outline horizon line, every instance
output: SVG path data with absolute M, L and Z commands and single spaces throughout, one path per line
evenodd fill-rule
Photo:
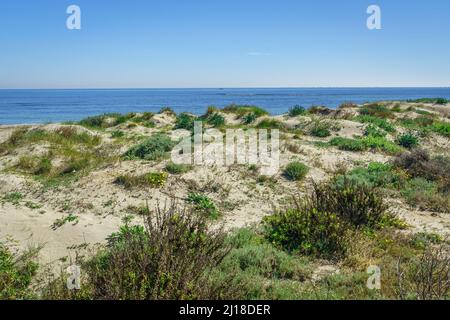
M 204 89 L 215 90 L 238 89 L 384 89 L 396 88 L 401 89 L 414 89 L 429 88 L 450 89 L 450 85 L 446 85 L 442 86 L 272 86 L 268 87 L 262 86 L 234 87 L 230 86 L 220 87 L 78 87 L 56 88 L 51 87 L 47 88 L 0 88 L 1 91 L 12 90 L 85 90 L 187 90 Z

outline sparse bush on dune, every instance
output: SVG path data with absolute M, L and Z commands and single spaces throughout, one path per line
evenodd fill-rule
M 306 111 L 310 114 L 326 116 L 327 115 L 333 114 L 335 111 L 325 106 L 312 106 Z
M 371 104 L 370 104 L 362 106 L 360 110 L 360 114 L 363 116 L 372 116 L 380 118 L 394 118 L 394 116 L 392 110 L 388 109 L 386 106 L 375 103 Z
M 194 122 L 196 121 L 196 117 L 190 114 L 186 113 L 180 113 L 176 118 L 175 127 L 173 128 L 178 129 L 183 129 L 192 131 L 194 128 Z
M 367 168 L 357 167 L 345 174 L 347 178 L 354 181 L 359 184 L 365 184 L 374 187 L 391 188 L 399 188 L 403 186 L 406 182 L 407 177 L 405 173 L 399 170 L 395 170 L 393 165 L 374 162 L 371 162 Z
M 220 213 L 215 204 L 210 198 L 205 195 L 197 193 L 189 193 L 186 201 L 194 205 L 195 210 L 196 210 L 207 217 L 213 219 L 217 219 L 220 215 Z
M 121 175 L 116 178 L 114 182 L 117 184 L 122 186 L 128 189 L 139 187 L 154 187 L 152 188 L 162 187 L 166 183 L 167 177 L 167 173 L 163 172 L 151 172 L 149 173 L 135 176 L 126 174 L 125 175 Z
M 358 106 L 357 104 L 350 102 L 345 102 L 341 104 L 338 108 L 339 109 L 348 109 L 357 108 Z
M 161 114 L 166 114 L 172 116 L 176 116 L 176 114 L 174 110 L 170 107 L 163 107 L 163 109 L 162 107 L 158 113 Z
M 242 123 L 248 125 L 253 123 L 257 120 L 258 116 L 254 113 L 248 113 L 242 117 Z
M 264 219 L 265 229 L 266 236 L 269 242 L 280 246 L 288 252 L 296 252 L 302 254 L 331 259 L 342 256 L 345 252 L 345 237 L 347 229 L 346 225 L 336 214 L 325 211 L 320 211 L 315 208 L 306 206 L 300 206 L 300 207 L 277 213 Z
M 171 151 L 175 144 L 168 135 L 159 133 L 153 135 L 141 143 L 129 149 L 124 155 L 126 158 L 133 159 L 137 158 L 147 160 L 156 160 L 161 159 L 167 156 L 167 153 Z
M 287 165 L 283 172 L 284 178 L 285 176 L 288 180 L 295 181 L 300 181 L 304 179 L 308 173 L 309 172 L 309 168 L 304 164 L 299 162 L 291 162 L 291 163 Z
M 356 117 L 353 119 L 362 123 L 368 123 L 373 125 L 390 133 L 392 133 L 396 131 L 395 127 L 392 123 L 385 119 L 379 118 L 375 116 L 369 115 L 361 115 Z
M 36 259 L 39 249 L 30 249 L 21 254 L 14 253 L 8 248 L 4 244 L 0 243 L 0 300 L 14 300 L 31 299 L 36 297 L 35 292 L 30 289 L 33 278 L 37 275 L 38 266 Z
M 381 137 L 385 137 L 387 136 L 387 132 L 380 128 L 372 124 L 370 124 L 365 128 L 364 133 L 365 136 Z
M 296 117 L 302 115 L 304 115 L 306 113 L 306 109 L 304 107 L 297 105 L 289 109 L 288 115 L 291 117 Z
M 329 137 L 331 134 L 331 130 L 333 127 L 333 123 L 330 122 L 319 118 L 313 118 L 311 124 L 308 125 L 308 130 L 310 135 L 313 136 L 322 138 Z
M 165 169 L 168 173 L 173 174 L 182 174 L 188 172 L 190 169 L 191 171 L 191 166 L 183 164 L 176 164 L 172 162 L 170 162 L 166 165 Z
M 143 300 L 216 299 L 226 297 L 230 286 L 230 276 L 223 281 L 210 281 L 211 271 L 219 265 L 231 249 L 226 243 L 226 234 L 220 229 L 209 230 L 206 218 L 189 210 L 182 210 L 173 205 L 166 209 L 149 210 L 149 214 L 145 218 L 145 229 L 141 227 L 126 225 L 122 227 L 119 233 L 114 234 L 109 237 L 108 247 L 103 248 L 93 257 L 82 264 L 83 288 L 82 292 L 69 292 L 65 287 L 65 278 L 61 277 L 46 288 L 44 297 L 48 299 L 72 299 L 81 298 L 107 300 Z
M 377 187 L 368 185 L 360 184 L 351 179 L 343 175 L 340 179 L 318 184 L 313 182 L 313 190 L 307 200 L 310 206 L 322 212 L 333 212 L 344 221 L 354 226 L 359 227 L 367 226 L 373 228 L 377 228 L 382 221 L 387 217 L 387 206 L 383 199 L 383 195 Z
M 276 129 L 280 130 L 285 129 L 285 124 L 280 121 L 276 119 L 270 118 L 266 118 L 257 123 L 256 128 L 261 129 Z
M 84 126 L 89 128 L 98 129 L 113 127 L 122 124 L 135 117 L 137 115 L 134 113 L 123 114 L 117 113 L 109 113 L 107 114 L 95 116 L 88 117 L 78 122 L 79 125 Z
M 221 127 L 225 125 L 225 118 L 221 115 L 218 113 L 210 113 L 206 118 L 206 122 L 214 127 Z
M 335 137 L 330 141 L 330 145 L 338 147 L 340 150 L 349 151 L 363 151 L 367 150 L 367 146 L 360 140 L 353 139 L 340 137 Z
M 246 115 L 250 113 L 254 114 L 257 118 L 261 117 L 262 116 L 269 115 L 269 113 L 265 110 L 264 109 L 257 106 L 247 105 L 240 105 L 232 104 L 222 109 L 223 112 L 236 114 L 237 118 L 240 119 L 244 117 Z
M 411 100 L 407 100 L 407 102 L 418 103 L 430 103 L 442 105 L 449 103 L 449 100 L 448 100 L 444 98 L 421 98 L 419 99 Z
M 340 137 L 336 137 L 332 139 L 329 143 L 330 145 L 338 147 L 340 150 L 357 152 L 358 151 L 365 151 L 369 149 L 381 151 L 385 152 L 389 154 L 396 154 L 401 152 L 402 148 L 390 141 L 384 137 L 370 135 L 361 138 L 353 139 Z
M 437 182 L 441 191 L 446 192 L 450 190 L 450 160 L 448 156 L 436 156 L 432 157 L 424 150 L 416 149 L 410 152 L 406 152 L 399 155 L 392 161 L 394 165 L 406 171 L 411 177 L 418 178 L 424 178 L 431 181 Z
M 419 142 L 417 137 L 414 135 L 410 133 L 405 133 L 407 134 L 400 135 L 397 139 L 397 143 L 401 146 L 407 149 L 411 149 L 417 147 Z

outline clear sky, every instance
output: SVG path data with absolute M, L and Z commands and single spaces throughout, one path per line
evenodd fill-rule
M 333 86 L 450 86 L 450 0 L 440 0 L 221 0 L 0 0 L 0 88 L 75 88 L 226 87 L 310 87 Z M 81 7 L 82 30 L 68 30 L 66 26 L 66 8 L 73 3 Z M 372 4 L 380 5 L 382 12 L 382 30 L 367 30 L 367 7 Z

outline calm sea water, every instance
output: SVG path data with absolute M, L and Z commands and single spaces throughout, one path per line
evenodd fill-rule
M 162 107 L 170 106 L 177 112 L 189 112 L 197 114 L 202 114 L 210 104 L 221 108 L 231 103 L 259 105 L 274 114 L 280 114 L 285 112 L 294 105 L 301 105 L 307 107 L 314 105 L 323 105 L 334 108 L 344 102 L 360 103 L 383 100 L 404 100 L 408 99 L 440 97 L 450 99 L 450 88 L 295 88 L 284 89 L 129 89 L 107 90 L 0 90 L 0 124 L 25 124 L 70 121 L 79 120 L 87 116 L 113 112 L 123 113 L 147 111 L 158 112 Z

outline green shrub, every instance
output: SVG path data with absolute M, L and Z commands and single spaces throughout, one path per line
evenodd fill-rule
M 214 127 L 221 127 L 225 125 L 225 118 L 221 115 L 218 113 L 211 113 L 206 119 L 207 123 L 213 126 Z
M 449 137 L 450 137 L 450 123 L 442 122 L 436 122 L 438 123 L 434 123 L 430 128 L 430 130 L 444 136 Z
M 241 105 L 231 104 L 223 109 L 222 111 L 224 112 L 236 114 L 238 119 L 242 118 L 247 114 L 252 113 L 258 118 L 269 114 L 267 111 L 259 107 L 250 105 Z
M 320 137 L 322 138 L 329 137 L 331 134 L 330 130 L 332 126 L 331 122 L 320 120 L 322 119 L 313 119 L 309 129 L 309 134 L 316 137 Z
M 248 113 L 242 117 L 242 122 L 247 125 L 254 123 L 258 117 L 255 113 Z
M 111 138 L 121 138 L 126 134 L 123 131 L 117 130 L 115 130 L 111 132 Z
M 400 135 L 397 140 L 397 143 L 401 146 L 405 148 L 410 149 L 417 147 L 419 142 L 417 137 L 414 135 L 410 133 L 405 133 L 407 134 Z
M 309 168 L 304 164 L 299 162 L 293 162 L 289 164 L 288 164 L 285 169 L 284 168 L 283 174 L 286 178 L 292 181 L 300 181 L 304 179 L 308 173 L 309 172 Z
M 167 180 L 167 173 L 163 172 L 151 172 L 149 173 L 137 176 L 127 175 L 121 175 L 115 179 L 115 183 L 129 189 L 136 187 L 141 187 L 146 186 L 154 188 L 163 187 Z
M 206 216 L 210 218 L 215 219 L 219 218 L 220 214 L 214 202 L 208 197 L 204 195 L 196 193 L 190 193 L 187 198 L 187 202 L 194 204 L 194 208 L 202 213 Z
M 429 181 L 423 178 L 415 178 L 410 180 L 404 189 L 400 190 L 402 194 L 410 205 L 416 206 L 422 210 L 426 210 L 449 213 L 450 211 L 450 194 L 439 193 L 437 182 Z
M 329 115 L 333 113 L 334 111 L 331 109 L 325 106 L 312 106 L 306 111 L 310 114 L 327 115 Z
M 265 234 L 268 240 L 272 243 L 281 247 L 289 252 L 298 252 L 302 254 L 311 255 L 324 258 L 335 258 L 344 254 L 346 250 L 346 244 L 345 237 L 347 229 L 346 225 L 336 214 L 320 211 L 314 208 L 303 207 L 305 208 L 292 209 L 275 214 L 264 219 Z
M 361 167 L 355 168 L 346 174 L 346 178 L 351 180 L 358 184 L 364 184 L 373 187 L 392 187 L 396 188 L 400 187 L 404 184 L 406 179 L 405 175 L 395 169 L 393 165 L 374 162 L 371 162 L 366 169 Z M 339 177 L 338 180 L 343 178 Z
M 388 215 L 387 210 L 387 206 L 383 200 L 383 195 L 381 191 L 373 186 L 358 183 L 344 175 L 342 178 L 329 182 L 325 182 L 320 184 L 314 183 L 313 190 L 308 198 L 309 206 L 321 212 L 334 212 L 338 217 L 354 226 L 359 227 L 366 226 L 372 228 L 376 228 L 379 222 L 383 220 Z
M 387 133 L 382 129 L 372 124 L 370 124 L 365 128 L 364 134 L 365 136 L 382 137 L 380 138 L 386 137 Z
M 368 123 L 378 127 L 381 129 L 385 130 L 387 132 L 392 133 L 396 131 L 395 126 L 388 121 L 388 120 L 369 115 L 362 115 L 355 117 L 355 120 L 358 121 L 362 123 Z
M 0 243 L 0 300 L 18 300 L 35 298 L 35 295 L 30 288 L 33 279 L 36 275 L 38 268 L 38 264 L 35 262 L 38 250 L 29 250 L 20 255 L 12 253 L 4 244 Z
M 176 164 L 172 162 L 170 162 L 166 165 L 165 170 L 168 172 L 172 174 L 182 174 L 188 172 L 190 169 L 191 171 L 191 166 L 183 164 Z
M 96 129 L 112 127 L 122 124 L 135 117 L 136 113 L 129 113 L 124 115 L 117 113 L 110 113 L 106 114 L 95 116 L 88 117 L 79 121 L 79 124 L 86 127 Z
M 18 192 L 12 192 L 5 194 L 2 198 L 2 200 L 5 202 L 11 203 L 17 206 L 24 197 L 22 193 Z
M 92 300 L 179 300 L 218 299 L 224 294 L 220 289 L 228 283 L 210 282 L 211 270 L 217 267 L 231 249 L 225 244 L 226 234 L 220 229 L 210 230 L 206 218 L 191 211 L 184 211 L 173 205 L 166 209 L 149 210 L 149 214 L 143 218 L 145 227 L 124 225 L 119 232 L 108 237 L 108 246 L 100 250 L 91 258 L 81 264 L 82 284 L 82 292 L 72 292 L 67 290 L 65 276 L 49 285 L 44 292 L 44 299 L 67 299 L 80 298 Z
M 364 116 L 372 116 L 380 118 L 392 118 L 393 116 L 392 111 L 387 108 L 386 106 L 381 105 L 374 103 L 376 104 L 371 104 L 363 106 L 360 110 L 360 114 Z
M 380 137 L 369 136 L 361 138 L 361 141 L 366 147 L 374 150 L 378 150 L 383 151 L 390 154 L 396 154 L 402 151 L 402 150 L 399 146 L 385 138 L 386 137 Z
M 125 157 L 132 159 L 136 159 L 136 158 L 148 160 L 156 160 L 166 157 L 167 153 L 171 151 L 175 144 L 168 135 L 158 133 L 153 135 L 149 138 L 143 142 L 131 148 L 125 153 Z
M 302 115 L 304 115 L 306 113 L 306 109 L 304 107 L 297 105 L 289 109 L 288 115 L 291 117 L 296 117 Z
M 194 129 L 194 122 L 196 121 L 196 117 L 187 113 L 182 113 L 177 116 L 175 124 L 175 129 L 183 129 L 191 131 Z
M 276 119 L 266 118 L 262 120 L 256 125 L 256 128 L 261 129 L 278 129 L 280 130 L 285 128 L 284 124 L 280 121 Z
M 397 167 L 407 172 L 412 178 L 423 178 L 438 183 L 439 191 L 444 193 L 450 191 L 450 158 L 443 156 L 436 156 L 432 158 L 425 150 L 416 149 L 410 152 L 406 152 L 399 155 L 394 159 L 393 164 Z

